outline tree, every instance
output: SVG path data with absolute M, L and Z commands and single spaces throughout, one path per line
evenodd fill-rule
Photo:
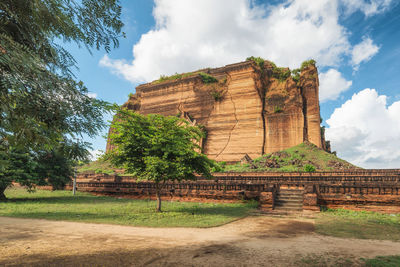
M 107 52 L 113 47 L 118 46 L 118 38 L 123 35 L 121 29 L 123 25 L 120 20 L 121 8 L 117 0 L 13 0 L 1 0 L 0 5 L 0 154 L 4 163 L 9 162 L 0 168 L 0 195 L 4 195 L 4 185 L 11 185 L 13 169 L 12 158 L 17 155 L 29 155 L 29 159 L 39 159 L 39 154 L 53 151 L 62 144 L 71 143 L 83 153 L 89 148 L 89 144 L 81 141 L 83 133 L 93 138 L 104 127 L 103 114 L 109 108 L 106 102 L 88 97 L 88 90 L 81 81 L 77 81 L 73 73 L 76 68 L 76 61 L 69 52 L 62 47 L 62 42 L 74 42 L 90 50 L 104 48 Z M 26 177 L 19 175 L 19 180 L 29 180 L 30 174 L 26 172 Z
M 80 148 L 79 144 L 71 143 L 60 143 L 58 147 L 49 151 L 48 150 L 44 150 L 37 153 L 37 166 L 35 170 L 38 179 L 40 184 L 50 184 L 54 190 L 63 189 L 65 185 L 69 183 L 71 179 L 75 172 L 74 167 L 78 165 L 80 160 L 85 160 L 88 156 L 88 151 Z
M 35 161 L 31 153 L 16 148 L 12 148 L 6 151 L 0 151 L 0 201 L 6 200 L 4 193 L 5 189 L 13 182 L 18 182 L 22 185 L 30 187 L 34 183 L 38 183 L 36 172 L 37 165 L 37 161 Z
M 6 200 L 4 193 L 5 189 L 13 182 L 17 182 L 21 185 L 28 187 L 30 190 L 35 185 L 52 185 L 53 189 L 62 189 L 66 184 L 70 182 L 71 177 L 74 173 L 73 167 L 78 164 L 79 159 L 86 159 L 88 155 L 88 151 L 81 148 L 79 144 L 71 143 L 61 143 L 51 150 L 34 151 L 21 148 L 12 148 L 5 151 L 0 151 L 0 200 Z
M 111 126 L 113 130 L 110 135 L 110 141 L 114 148 L 105 156 L 115 165 L 119 167 L 123 167 L 126 171 L 133 174 L 139 180 L 147 180 L 155 182 L 157 202 L 157 211 L 161 212 L 161 192 L 167 181 L 172 181 L 191 180 L 195 179 L 195 173 L 204 175 L 206 177 L 211 178 L 211 168 L 215 166 L 215 162 L 209 159 L 204 154 L 197 152 L 200 151 L 199 143 L 204 134 L 199 127 L 189 125 L 188 122 L 175 116 L 165 117 L 161 115 L 151 114 L 146 116 L 127 110 L 119 110 L 117 117 L 113 122 Z

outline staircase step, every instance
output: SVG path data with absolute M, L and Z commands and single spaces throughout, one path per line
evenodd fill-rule
M 299 209 L 303 208 L 303 205 L 276 205 L 273 207 L 280 208 L 288 208 Z
M 277 203 L 284 204 L 301 204 L 304 202 L 301 200 L 288 200 L 278 199 L 274 202 L 277 204 Z
M 277 194 L 276 197 L 279 198 L 286 198 L 284 197 L 293 198 L 303 198 L 303 195 L 292 195 L 294 194 L 289 195 L 285 195 Z
M 303 192 L 299 193 L 285 192 L 278 192 L 275 194 L 280 195 L 303 195 Z
M 295 189 L 281 189 L 276 193 L 275 198 L 274 208 L 281 211 L 301 211 L 303 207 L 304 191 L 305 190 Z
M 302 197 L 276 197 L 275 200 L 285 200 L 292 201 L 290 200 L 297 201 L 303 201 L 304 198 Z
M 277 206 L 276 208 L 275 206 L 275 210 L 291 211 L 301 211 L 302 209 L 302 207 L 291 207 L 281 206 Z

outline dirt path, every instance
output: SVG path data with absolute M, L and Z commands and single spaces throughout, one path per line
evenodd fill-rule
M 40 220 L 0 217 L 0 265 L 69 266 L 209 266 L 295 266 L 311 262 L 330 265 L 346 262 L 346 258 L 357 261 L 360 257 L 370 258 L 379 255 L 389 255 L 400 254 L 400 242 L 333 238 L 315 234 L 313 221 L 304 219 L 286 219 L 256 216 L 244 219 L 224 226 L 206 229 L 184 228 L 150 228 Z

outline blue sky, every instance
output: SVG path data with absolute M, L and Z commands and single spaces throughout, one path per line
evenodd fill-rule
M 282 66 L 297 67 L 305 59 L 316 58 L 320 76 L 320 96 L 321 114 L 334 150 L 338 150 L 338 155 L 353 163 L 367 168 L 384 167 L 389 168 L 400 167 L 400 151 L 397 147 L 400 142 L 400 6 L 396 0 L 319 0 L 315 1 L 301 0 L 278 1 L 224 0 L 159 0 L 155 1 L 133 0 L 121 0 L 125 37 L 120 39 L 120 46 L 106 55 L 104 51 L 93 51 L 92 55 L 85 49 L 70 44 L 66 45 L 78 62 L 77 78 L 84 81 L 90 92 L 95 93 L 97 98 L 121 104 L 125 102 L 129 93 L 134 92 L 137 85 L 164 75 L 190 71 L 205 67 L 216 67 L 245 60 L 247 56 L 261 56 Z M 95 150 L 104 150 L 106 141 L 103 136 L 90 140 Z

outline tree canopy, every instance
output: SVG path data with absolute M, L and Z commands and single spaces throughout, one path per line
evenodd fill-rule
M 88 97 L 88 91 L 82 82 L 77 80 L 74 75 L 77 65 L 75 58 L 61 45 L 66 42 L 73 42 L 88 49 L 105 49 L 106 53 L 113 47 L 118 46 L 118 38 L 124 34 L 120 32 L 123 25 L 120 20 L 121 8 L 117 0 L 75 0 L 1 0 L 0 5 L 0 152 L 4 163 L 3 170 L 12 165 L 10 161 L 14 154 L 31 155 L 33 159 L 41 158 L 39 154 L 55 153 L 61 144 L 67 144 L 75 152 L 62 155 L 77 159 L 86 154 L 81 150 L 86 150 L 90 145 L 82 141 L 83 134 L 93 137 L 104 127 L 103 114 L 109 108 L 106 102 Z M 11 180 L 2 174 L 0 169 L 0 180 Z
M 214 161 L 208 159 L 206 155 L 200 153 L 201 149 L 199 145 L 201 139 L 205 134 L 199 127 L 190 125 L 187 121 L 173 116 L 166 117 L 161 115 L 151 114 L 146 116 L 127 110 L 120 110 L 111 126 L 113 130 L 111 131 L 110 138 L 111 145 L 114 147 L 106 156 L 114 164 L 119 167 L 123 167 L 127 172 L 132 174 L 139 180 L 149 180 L 154 182 L 156 186 L 156 193 L 158 201 L 157 211 L 161 211 L 161 199 L 160 194 L 166 182 L 175 180 L 177 181 L 195 179 L 195 173 L 211 178 L 211 170 L 215 165 Z

